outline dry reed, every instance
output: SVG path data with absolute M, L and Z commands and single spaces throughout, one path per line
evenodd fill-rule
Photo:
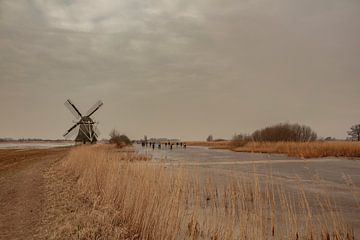
M 248 142 L 245 146 L 233 149 L 234 151 L 249 152 L 273 153 L 286 154 L 289 156 L 301 157 L 306 158 L 331 157 L 360 157 L 360 142 L 340 141 L 317 141 L 315 142 Z
M 344 222 L 339 211 L 327 197 L 319 197 L 315 205 L 319 208 L 315 211 L 312 207 L 304 190 L 295 193 L 286 192 L 281 185 L 274 183 L 271 178 L 263 182 L 255 174 L 251 178 L 235 176 L 230 178 L 225 184 L 216 183 L 213 178 L 205 179 L 198 177 L 188 170 L 184 169 L 167 167 L 151 161 L 143 161 L 149 158 L 131 152 L 115 150 L 108 146 L 75 147 L 61 163 L 61 167 L 77 178 L 77 187 L 87 198 L 95 208 L 100 206 L 105 212 L 111 209 L 112 214 L 107 217 L 111 219 L 110 223 L 114 228 L 120 225 L 125 226 L 132 239 L 286 239 L 353 239 L 352 231 Z
M 221 149 L 227 149 L 231 148 L 231 141 L 227 140 L 223 140 L 225 141 L 186 141 L 186 144 L 190 146 L 200 146 L 212 148 Z
M 246 142 L 241 142 L 241 146 L 230 141 L 212 142 L 197 141 L 188 142 L 188 145 L 193 146 L 204 146 L 212 148 L 221 149 L 227 149 L 240 152 L 272 153 L 282 154 L 286 154 L 290 156 L 306 158 L 333 157 L 337 157 L 360 158 L 360 142 L 352 141 L 325 141 L 303 142 L 256 142 L 252 141 Z

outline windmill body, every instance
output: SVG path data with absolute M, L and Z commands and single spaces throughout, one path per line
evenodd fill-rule
M 97 141 L 97 136 L 94 131 L 94 121 L 89 117 L 84 116 L 80 121 L 79 128 L 79 130 L 77 136 L 75 139 L 75 142 L 80 143 L 96 143 Z
M 77 133 L 75 140 L 76 144 L 82 144 L 80 143 L 86 144 L 90 143 L 92 144 L 96 143 L 98 138 L 100 134 L 97 128 L 97 123 L 93 121 L 91 117 L 103 104 L 100 100 L 88 110 L 86 115 L 84 117 L 81 113 L 72 102 L 70 99 L 65 102 L 65 106 L 67 107 L 77 120 L 77 121 L 63 136 L 68 139 L 75 135 Z

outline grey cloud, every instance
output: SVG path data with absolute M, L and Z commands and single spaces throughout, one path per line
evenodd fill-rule
M 276 0 L 237 1 L 233 0 L 185 1 L 166 0 L 153 2 L 139 1 L 40 1 L 4 1 L 0 2 L 0 68 L 1 74 L 0 105 L 5 117 L 0 134 L 10 136 L 29 136 L 60 137 L 72 117 L 61 104 L 70 96 L 84 109 L 99 98 L 106 102 L 98 117 L 102 124 L 102 132 L 106 133 L 115 126 L 127 132 L 133 137 L 140 137 L 144 134 L 188 138 L 202 138 L 211 132 L 220 137 L 229 137 L 235 132 L 250 132 L 257 128 L 282 121 L 300 122 L 311 125 L 323 136 L 345 137 L 346 129 L 353 123 L 359 121 L 360 115 L 354 110 L 359 102 L 360 48 L 360 32 L 357 25 L 360 20 L 360 5 L 359 1 L 311 0 L 300 1 Z M 18 127 L 23 113 L 37 115 L 35 126 Z

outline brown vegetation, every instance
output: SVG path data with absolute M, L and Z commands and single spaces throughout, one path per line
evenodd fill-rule
M 235 150 L 233 151 L 248 152 L 273 153 L 287 154 L 289 156 L 308 158 L 331 157 L 360 157 L 360 142 L 342 141 L 318 141 L 316 142 L 249 142 L 242 147 L 236 147 L 231 150 Z
M 190 146 L 199 146 L 208 147 L 216 149 L 229 149 L 231 144 L 231 141 L 227 140 L 223 140 L 225 141 L 186 141 L 185 143 Z
M 275 125 L 258 130 L 257 130 L 251 134 L 250 138 L 254 141 L 277 142 L 281 141 L 290 142 L 304 142 L 315 141 L 317 138 L 317 134 L 308 126 L 297 124 L 282 123 Z
M 126 146 L 131 145 L 131 141 L 126 135 L 122 134 L 120 134 L 117 130 L 113 129 L 110 134 L 110 137 L 109 141 L 111 144 L 115 144 L 118 148 L 121 148 Z
M 227 149 L 240 152 L 275 153 L 291 156 L 306 158 L 331 157 L 346 157 L 355 158 L 360 157 L 360 143 L 351 141 L 315 141 L 317 137 L 316 133 L 308 126 L 296 124 L 281 123 L 276 125 L 257 130 L 250 135 L 240 134 L 235 134 L 231 141 L 198 141 L 186 142 L 191 146 L 205 146 L 217 149 Z M 352 126 L 352 134 L 356 136 L 356 126 Z
M 356 124 L 356 125 L 351 126 L 350 131 L 347 132 L 349 136 L 349 137 L 351 140 L 360 141 L 360 124 Z
M 292 156 L 308 158 L 313 157 L 326 157 L 330 156 L 341 157 L 360 157 L 359 144 L 351 142 L 339 141 L 326 142 L 322 141 L 315 142 L 317 135 L 309 126 L 297 124 L 283 123 L 278 124 L 254 131 L 251 135 L 241 134 L 235 134 L 231 141 L 209 141 L 213 139 L 211 134 L 207 139 L 207 141 L 198 141 L 186 142 L 191 146 L 205 146 L 218 149 L 229 149 L 234 151 L 245 152 L 278 153 Z M 355 132 L 355 126 L 351 129 Z
M 67 226 L 78 226 L 69 229 L 67 237 L 82 239 L 103 237 L 107 238 L 150 239 L 353 239 L 352 231 L 344 222 L 339 211 L 326 195 L 317 197 L 316 208 L 309 204 L 309 200 L 304 191 L 294 194 L 286 193 L 281 185 L 274 183 L 271 179 L 261 182 L 257 176 L 238 176 L 228 179 L 225 184 L 219 184 L 210 179 L 200 179 L 186 170 L 179 168 L 166 168 L 161 164 L 147 161 L 147 157 L 139 155 L 128 149 L 115 150 L 109 146 L 82 146 L 74 148 L 61 163 L 60 168 L 68 174 L 77 179 L 76 186 L 89 209 L 86 216 L 87 221 L 77 225 L 68 218 Z M 66 228 L 60 227 L 59 237 L 66 232 Z M 81 215 L 85 212 L 75 210 L 74 215 Z M 101 228 L 97 227 L 100 222 L 93 219 L 102 219 Z
M 245 141 L 239 140 L 237 141 L 211 142 L 195 142 L 197 141 L 188 142 L 190 146 L 206 146 L 211 148 L 220 149 L 228 149 L 233 151 L 244 152 L 268 153 L 285 154 L 291 156 L 305 158 L 334 157 L 360 158 L 360 142 L 352 141 L 325 141 L 303 142 L 261 142 Z

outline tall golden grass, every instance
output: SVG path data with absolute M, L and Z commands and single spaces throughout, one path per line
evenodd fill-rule
M 356 158 L 360 157 L 360 142 L 352 141 L 325 141 L 303 142 L 256 142 L 252 141 L 246 142 L 236 142 L 236 143 L 229 141 L 212 142 L 198 141 L 187 142 L 189 146 L 206 146 L 211 148 L 222 149 L 227 149 L 240 152 L 272 153 L 282 154 L 286 154 L 290 156 L 307 158 L 330 157 L 343 157 Z
M 74 148 L 62 162 L 61 167 L 69 173 L 77 178 L 77 186 L 80 192 L 91 202 L 93 209 L 101 207 L 106 212 L 112 212 L 107 217 L 109 229 L 125 225 L 129 239 L 269 239 L 354 239 L 352 231 L 345 223 L 340 212 L 326 195 L 310 200 L 303 189 L 295 193 L 290 193 L 270 178 L 262 182 L 256 175 L 243 177 L 237 176 L 229 177 L 227 181 L 219 183 L 212 178 L 203 178 L 184 168 L 166 167 L 160 163 L 151 161 L 146 157 L 125 150 L 115 150 L 108 146 L 84 146 Z M 83 228 L 78 231 L 84 233 Z
M 314 158 L 323 157 L 360 157 L 360 142 L 342 141 L 317 141 L 315 142 L 249 142 L 242 147 L 233 148 L 234 151 L 252 152 L 273 153 L 288 154 L 286 155 L 307 158 L 316 157 Z
M 186 144 L 190 146 L 201 146 L 213 148 L 220 149 L 229 149 L 231 146 L 231 141 L 227 140 L 223 140 L 225 141 L 186 141 Z

